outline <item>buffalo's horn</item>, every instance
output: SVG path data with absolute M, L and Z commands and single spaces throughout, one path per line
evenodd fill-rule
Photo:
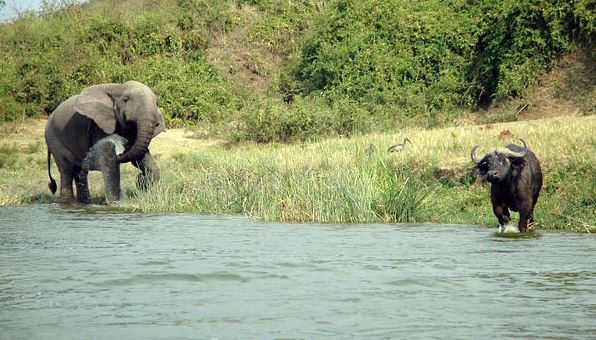
M 529 149 L 527 144 L 524 140 L 520 139 L 520 140 L 523 144 L 524 148 L 522 151 L 518 152 L 513 151 L 509 149 L 505 149 L 502 151 L 501 152 L 504 156 L 512 158 L 520 158 L 525 157 Z
M 477 145 L 473 147 L 470 153 L 471 158 L 472 160 L 475 164 L 479 164 L 480 162 L 480 160 L 478 160 L 475 154 L 475 151 L 479 145 Z

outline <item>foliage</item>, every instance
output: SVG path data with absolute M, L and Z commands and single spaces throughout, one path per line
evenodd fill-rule
M 430 187 L 420 178 L 411 177 L 412 169 L 410 166 L 403 166 L 403 164 L 392 164 L 385 161 L 380 161 L 377 166 L 375 178 L 377 182 L 376 184 L 379 189 L 379 194 L 373 202 L 373 208 L 377 214 L 385 221 L 398 222 L 404 223 L 409 222 L 415 222 L 420 220 L 421 212 L 425 207 L 426 200 L 430 197 L 433 192 L 433 186 L 437 186 L 431 181 Z
M 322 2 L 313 0 L 290 1 L 286 2 L 282 1 L 274 1 L 266 0 L 262 1 L 254 0 L 245 1 L 245 3 L 255 6 L 264 13 L 263 19 L 256 22 L 254 27 L 250 33 L 250 38 L 255 41 L 267 46 L 271 51 L 282 55 L 286 55 L 290 58 L 299 51 L 303 43 L 304 37 L 310 31 L 324 9 Z
M 230 86 L 213 66 L 205 59 L 204 54 L 208 39 L 207 34 L 202 30 L 185 31 L 179 30 L 168 16 L 162 16 L 160 12 L 146 12 L 130 17 L 119 15 L 105 15 L 100 12 L 86 17 L 79 7 L 68 7 L 46 18 L 30 17 L 0 28 L 7 33 L 0 36 L 0 44 L 7 47 L 3 52 L 0 87 L 10 100 L 2 100 L 2 120 L 12 120 L 23 114 L 34 117 L 45 111 L 48 115 L 64 100 L 92 84 L 108 82 L 123 82 L 132 78 L 152 86 L 160 98 L 160 103 L 169 121 L 186 121 L 195 123 L 208 123 L 221 120 L 234 105 L 235 97 Z
M 347 101 L 330 107 L 322 100 L 314 98 L 307 99 L 302 97 L 297 97 L 290 104 L 274 99 L 259 98 L 253 103 L 249 103 L 240 115 L 238 124 L 233 135 L 236 141 L 255 141 L 260 143 L 277 142 L 310 141 L 320 139 L 321 136 L 330 136 L 336 134 L 350 136 L 354 133 L 366 130 L 367 114 Z
M 446 108 L 457 100 L 452 96 L 464 90 L 463 78 L 467 59 L 473 45 L 473 35 L 465 31 L 476 22 L 462 14 L 461 8 L 452 8 L 445 6 L 445 11 L 438 12 L 441 1 L 410 2 L 394 1 L 380 2 L 369 0 L 365 1 L 338 1 L 313 39 L 305 48 L 302 60 L 296 71 L 296 75 L 301 81 L 302 89 L 306 94 L 323 90 L 332 98 L 351 98 L 363 103 L 396 105 L 402 108 L 410 115 L 424 114 L 425 110 Z
M 0 169 L 3 168 L 13 167 L 16 163 L 18 148 L 14 145 L 0 145 Z
M 582 43 L 593 52 L 596 30 L 596 6 L 592 0 L 429 0 L 425 1 L 319 0 L 280 1 L 264 0 L 125 0 L 121 1 L 97 0 L 82 4 L 70 1 L 47 2 L 43 13 L 25 13 L 15 21 L 0 25 L 0 121 L 9 121 L 49 114 L 64 100 L 92 84 L 137 79 L 155 89 L 169 126 L 196 125 L 237 141 L 252 140 L 262 142 L 308 140 L 328 136 L 387 130 L 414 125 L 432 127 L 452 125 L 460 111 L 521 95 L 536 82 L 537 76 L 573 44 Z M 256 91 L 232 73 L 227 63 L 237 63 L 252 77 L 263 82 L 264 91 Z M 247 49 L 225 49 L 228 38 Z M 224 52 L 212 53 L 216 47 Z
M 379 104 L 396 106 L 396 117 L 435 115 L 434 111 L 443 111 L 462 106 L 474 106 L 519 95 L 535 82 L 536 76 L 562 52 L 567 51 L 575 38 L 591 42 L 596 31 L 594 27 L 594 4 L 583 1 L 510 0 L 506 1 L 487 0 L 481 1 L 454 0 L 448 1 L 435 0 L 418 2 L 402 1 L 363 1 L 337 0 L 305 48 L 300 62 L 292 71 L 299 82 L 288 82 L 285 89 L 288 93 L 297 91 L 307 94 L 323 93 L 332 100 L 350 98 L 366 105 Z
M 504 99 L 522 94 L 524 90 L 533 85 L 540 71 L 546 67 L 562 52 L 568 51 L 574 38 L 591 43 L 596 30 L 593 23 L 596 18 L 596 4 L 581 0 L 577 1 L 559 0 L 549 1 L 541 0 L 502 1 L 485 0 L 480 2 L 479 9 L 483 16 L 476 46 L 476 52 L 470 64 L 468 75 L 470 82 L 470 92 L 476 102 Z

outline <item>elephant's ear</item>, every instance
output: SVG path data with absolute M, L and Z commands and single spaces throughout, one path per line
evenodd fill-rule
M 114 134 L 116 127 L 116 118 L 113 101 L 111 97 L 102 86 L 94 86 L 85 90 L 77 96 L 77 101 L 75 105 L 75 110 L 81 114 L 93 120 L 102 130 L 108 134 Z

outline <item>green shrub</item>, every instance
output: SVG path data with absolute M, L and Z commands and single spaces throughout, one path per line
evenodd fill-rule
M 471 53 L 474 41 L 473 30 L 468 30 L 474 20 L 466 17 L 459 7 L 444 6 L 442 1 L 415 2 L 387 1 L 381 3 L 372 0 L 358 1 L 337 1 L 317 30 L 312 40 L 304 49 L 302 61 L 294 72 L 301 82 L 303 92 L 309 94 L 321 91 L 328 94 L 331 99 L 346 98 L 360 102 L 387 105 L 407 106 L 412 95 L 418 97 L 416 114 L 422 113 L 426 108 L 443 109 L 457 104 L 458 94 L 463 92 L 466 84 L 464 80 L 466 59 Z M 439 94 L 446 93 L 443 97 L 426 96 L 429 87 Z
M 480 28 L 474 56 L 470 63 L 468 77 L 474 102 L 489 102 L 523 94 L 524 90 L 534 84 L 539 73 L 545 68 L 561 53 L 568 50 L 575 39 L 591 42 L 596 29 L 593 25 L 596 7 L 593 3 L 589 5 L 583 0 L 574 1 L 560 0 L 549 1 L 543 0 L 510 0 L 504 1 L 486 0 L 480 2 L 476 9 L 483 20 L 479 22 Z M 592 7 L 592 12 L 588 11 L 586 7 Z
M 471 2 L 466 0 L 409 2 L 404 1 L 338 0 L 333 3 L 303 50 L 300 61 L 290 72 L 292 80 L 284 79 L 282 92 L 293 93 L 297 91 L 309 95 L 323 94 L 332 101 L 348 98 L 361 103 L 397 106 L 396 114 L 405 116 L 412 115 L 433 116 L 439 112 L 463 106 L 473 106 L 522 94 L 526 88 L 534 84 L 537 75 L 561 53 L 567 50 L 575 38 L 592 44 L 595 31 L 595 5 L 586 1 L 509 0 L 505 1 L 489 0 Z
M 304 38 L 311 29 L 312 26 L 318 19 L 322 9 L 321 2 L 314 0 L 304 0 L 300 1 L 245 1 L 265 13 L 263 19 L 257 22 L 250 33 L 251 39 L 260 43 L 266 46 L 272 51 L 287 56 L 299 50 L 303 43 Z
M 329 136 L 339 130 L 338 123 L 337 111 L 332 110 L 321 100 L 309 100 L 299 97 L 289 104 L 277 99 L 265 97 L 257 97 L 249 102 L 240 114 L 237 130 L 232 133 L 232 138 L 237 141 L 254 141 L 260 143 L 316 140 L 322 136 Z
M 375 185 L 378 189 L 378 194 L 372 205 L 375 212 L 382 220 L 394 223 L 403 223 L 419 221 L 421 213 L 424 208 L 425 202 L 433 192 L 433 188 L 428 186 L 425 180 L 412 176 L 412 169 L 407 167 L 396 168 L 392 165 L 382 161 L 376 164 L 375 175 L 376 181 Z
M 13 121 L 25 117 L 22 107 L 11 97 L 0 97 L 0 122 L 4 122 Z
M 15 145 L 0 145 L 0 169 L 5 168 L 11 168 L 16 164 L 19 151 L 18 147 Z
M 520 95 L 536 82 L 537 76 L 574 43 L 585 44 L 595 59 L 596 6 L 592 0 L 429 0 L 425 1 L 319 0 L 280 1 L 266 0 L 187 0 L 143 2 L 132 0 L 119 2 L 97 0 L 83 8 L 68 2 L 46 6 L 47 11 L 41 15 L 29 14 L 0 28 L 0 122 L 50 113 L 64 100 L 93 84 L 137 79 L 154 88 L 169 124 L 200 124 L 212 128 L 238 125 L 240 130 L 231 132 L 235 140 L 274 141 L 308 140 L 326 135 L 351 135 L 362 132 L 387 130 L 406 125 L 438 126 L 452 124 L 462 110 Z M 256 98 L 244 80 L 253 75 L 260 89 L 265 88 L 267 99 Z M 584 100 L 587 112 L 594 112 L 590 100 Z M 246 77 L 240 76 L 230 70 L 246 71 Z M 220 55 L 234 52 L 242 55 Z

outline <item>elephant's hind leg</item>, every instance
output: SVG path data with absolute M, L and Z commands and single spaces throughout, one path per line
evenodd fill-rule
M 73 180 L 73 175 L 69 173 L 61 173 L 60 178 L 60 191 L 59 202 L 63 204 L 71 204 L 75 202 L 75 199 L 72 186 Z
M 80 168 L 75 174 L 74 178 L 77 190 L 77 201 L 80 203 L 87 204 L 91 203 L 91 197 L 89 189 L 88 180 L 88 171 L 84 169 Z
M 71 204 L 75 202 L 75 199 L 73 191 L 73 179 L 74 169 L 72 165 L 62 159 L 55 157 L 59 169 L 60 175 L 60 192 L 58 202 L 64 204 Z

